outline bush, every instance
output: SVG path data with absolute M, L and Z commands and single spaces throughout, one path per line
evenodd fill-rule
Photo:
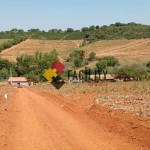
M 74 63 L 75 67 L 81 67 L 82 61 L 79 57 L 77 57 L 74 59 Z
M 77 50 L 73 51 L 70 55 L 71 59 L 77 58 L 77 57 L 81 59 L 82 61 L 84 59 L 85 55 L 85 51 L 81 50 Z
M 4 49 L 4 46 L 2 45 L 0 45 L 0 51 L 1 53 Z
M 96 53 L 95 52 L 91 52 L 89 55 L 89 56 L 88 60 L 91 61 L 95 60 L 96 56 Z
M 116 66 L 114 65 L 119 64 L 119 60 L 116 58 L 112 56 L 105 56 L 107 57 L 98 58 L 99 61 L 103 60 L 107 62 L 107 66 Z
M 149 61 L 146 66 L 149 67 L 150 67 L 150 61 Z
M 1 52 L 5 49 L 12 47 L 14 45 L 16 45 L 21 42 L 26 40 L 27 38 L 27 36 L 23 37 L 23 36 L 15 38 L 13 40 L 9 40 L 1 45 L 0 46 L 0 52 Z
M 85 66 L 89 64 L 89 61 L 87 60 L 83 60 L 81 66 Z
M 148 78 L 148 74 L 146 70 L 143 68 L 138 67 L 140 68 L 136 68 L 129 66 L 125 65 L 127 66 L 124 66 L 118 70 L 117 69 L 116 74 L 119 76 L 124 75 L 128 77 L 131 77 L 137 80 L 143 80 Z
M 104 69 L 107 67 L 107 61 L 106 60 L 102 60 L 97 63 L 96 64 L 97 69 L 102 71 Z

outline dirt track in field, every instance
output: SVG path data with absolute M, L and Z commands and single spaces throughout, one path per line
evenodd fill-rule
M 137 144 L 130 142 L 124 137 L 118 134 L 112 132 L 108 132 L 106 128 L 98 124 L 91 120 L 88 116 L 80 112 L 77 107 L 74 113 L 68 109 L 63 109 L 62 104 L 66 99 L 60 95 L 55 95 L 51 93 L 48 94 L 37 91 L 30 88 L 14 88 L 13 92 L 10 96 L 9 101 L 9 109 L 5 113 L 5 123 L 1 124 L 1 126 L 6 132 L 0 135 L 0 149 L 5 150 L 141 150 L 141 147 Z

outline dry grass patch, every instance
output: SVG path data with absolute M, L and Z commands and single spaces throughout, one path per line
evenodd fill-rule
M 21 43 L 15 47 L 13 49 L 13 47 L 9 50 L 5 51 L 1 54 L 0 55 L 2 58 L 6 58 L 12 61 L 16 61 L 16 57 L 21 55 L 24 54 L 28 54 L 32 55 L 35 54 L 36 51 L 45 52 L 43 53 L 49 52 L 55 49 L 58 51 L 60 57 L 65 57 L 70 54 L 70 52 L 74 49 L 79 48 L 79 47 L 82 42 L 82 40 L 31 40 L 31 39 Z
M 145 62 L 149 61 L 150 55 L 150 50 L 149 52 L 150 46 L 150 39 L 142 39 L 138 40 L 109 40 L 99 41 L 88 45 L 82 48 L 82 49 L 86 51 L 86 57 L 88 57 L 90 52 L 92 51 L 96 53 L 96 55 L 100 57 L 107 56 L 113 56 L 118 58 L 120 63 L 122 64 L 143 63 L 147 63 Z
M 29 39 L 24 42 L 20 43 L 20 44 L 9 49 L 4 51 L 0 55 L 2 58 L 6 58 L 12 61 L 16 61 L 16 57 L 21 55 L 22 54 L 28 54 L 33 55 L 37 50 L 41 52 L 49 52 L 55 49 L 58 51 L 59 57 L 63 60 L 67 57 L 68 57 L 71 52 L 76 49 L 86 50 L 85 51 L 86 57 L 88 57 L 90 53 L 91 52 L 95 52 L 98 57 L 109 56 L 113 56 L 119 59 L 120 64 L 124 65 L 126 64 L 130 65 L 134 63 L 140 63 L 140 64 L 148 62 L 150 57 L 150 50 L 149 52 L 150 46 L 150 39 L 130 40 L 122 39 L 124 40 L 108 40 L 98 41 L 90 44 L 83 47 L 80 47 L 82 40 L 37 40 Z
M 9 40 L 11 39 L 0 39 L 0 45 L 3 44 L 3 43 L 8 41 Z

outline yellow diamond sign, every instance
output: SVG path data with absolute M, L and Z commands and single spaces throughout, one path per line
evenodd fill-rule
M 50 67 L 43 75 L 48 81 L 52 82 L 52 77 L 56 77 L 57 76 L 56 71 L 56 69 L 51 69 Z

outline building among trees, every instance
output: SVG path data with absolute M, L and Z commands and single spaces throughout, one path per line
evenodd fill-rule
M 8 80 L 8 84 L 11 85 L 22 85 L 20 86 L 24 85 L 22 86 L 28 86 L 29 85 L 27 79 L 24 77 L 10 77 Z

